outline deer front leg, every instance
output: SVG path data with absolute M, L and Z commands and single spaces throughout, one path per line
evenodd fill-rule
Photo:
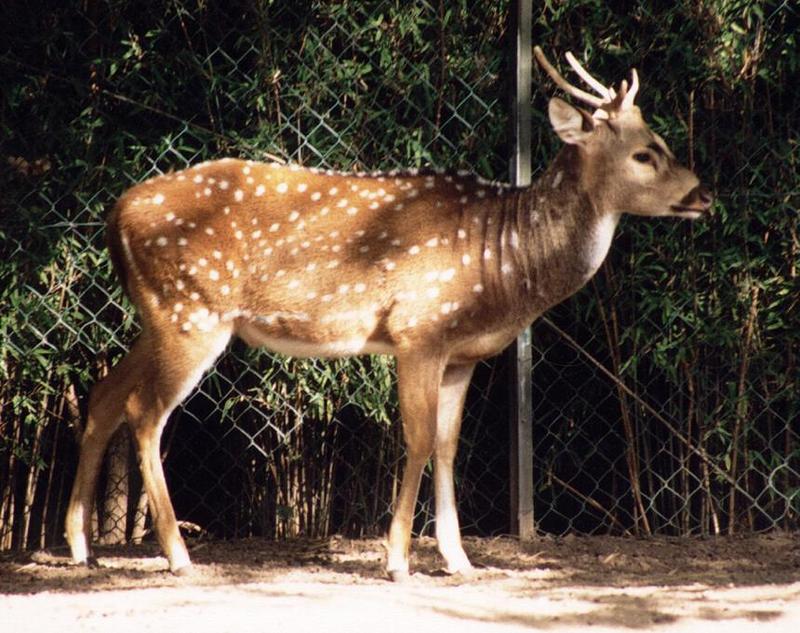
M 401 581 L 407 578 L 409 573 L 409 549 L 414 512 L 422 473 L 425 465 L 433 453 L 438 403 L 438 389 L 441 379 L 442 368 L 438 358 L 421 355 L 398 357 L 397 369 L 399 402 L 407 451 L 406 464 L 399 495 L 389 533 L 387 572 L 393 581 Z
M 450 365 L 445 370 L 439 391 L 434 461 L 436 510 L 436 533 L 439 550 L 446 563 L 445 571 L 450 574 L 461 573 L 470 573 L 472 566 L 462 547 L 456 501 L 453 471 L 455 456 L 457 451 L 464 403 L 475 365 Z

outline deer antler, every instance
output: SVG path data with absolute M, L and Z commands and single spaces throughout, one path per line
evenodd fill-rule
M 568 62 L 573 69 L 581 78 L 588 85 L 601 95 L 606 102 L 610 102 L 615 96 L 613 88 L 607 87 L 602 84 L 597 80 L 587 71 L 583 67 L 574 56 L 570 50 L 565 55 Z
M 542 67 L 559 87 L 572 96 L 596 108 L 594 115 L 597 118 L 608 118 L 611 114 L 616 114 L 631 108 L 639 88 L 638 74 L 634 68 L 631 72 L 632 76 L 630 87 L 626 80 L 622 80 L 618 94 L 612 87 L 605 86 L 584 69 L 571 52 L 566 52 L 566 58 L 571 67 L 587 85 L 600 95 L 599 97 L 591 94 L 567 82 L 546 58 L 540 46 L 534 46 L 534 53 L 537 60 Z
M 593 95 L 568 83 L 550 63 L 546 58 L 542 50 L 539 46 L 534 46 L 534 53 L 539 63 L 558 86 L 563 90 L 574 97 L 594 107 L 598 108 L 610 102 L 608 90 L 603 87 L 602 98 Z M 593 87 L 596 85 L 601 86 L 596 80 L 592 79 L 592 82 L 586 82 Z M 589 75 L 576 61 L 575 59 L 575 63 L 587 77 Z M 568 60 L 574 59 L 570 53 Z

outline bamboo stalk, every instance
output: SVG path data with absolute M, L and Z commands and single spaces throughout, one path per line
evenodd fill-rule
M 36 422 L 34 426 L 33 442 L 30 451 L 30 460 L 24 494 L 22 520 L 21 538 L 20 549 L 28 549 L 31 527 L 31 515 L 41 470 L 38 466 L 41 450 L 41 437 L 44 424 Z M 47 413 L 49 395 L 46 389 L 42 397 L 40 411 Z M 52 376 L 52 371 L 48 371 L 46 384 L 49 384 Z
M 53 437 L 50 457 L 48 461 L 49 466 L 44 490 L 42 494 L 43 503 L 40 523 L 39 526 L 39 534 L 37 547 L 40 549 L 46 547 L 47 543 L 47 528 L 49 524 L 52 492 L 52 486 L 54 477 L 56 460 L 55 456 L 57 452 L 58 440 L 58 431 L 60 424 L 51 425 L 49 430 Z M 54 417 L 58 422 L 63 421 L 67 410 L 65 393 L 67 389 L 63 388 L 59 390 L 58 404 L 56 406 L 57 411 Z
M 610 379 L 618 383 L 620 388 L 636 401 L 679 440 L 688 445 L 686 439 L 675 426 L 649 404 L 581 346 L 566 332 L 555 324 L 548 317 L 544 316 L 540 320 L 549 326 L 568 342 L 591 363 Z M 696 455 L 724 480 L 738 489 L 738 491 L 755 504 L 755 500 L 747 491 L 743 489 L 731 478 L 729 473 L 715 463 L 704 447 L 693 447 L 692 452 Z
M 732 449 L 730 469 L 730 474 L 733 481 L 737 482 L 738 473 L 739 441 L 749 407 L 745 392 L 750 360 L 751 348 L 758 308 L 759 287 L 754 285 L 751 289 L 751 301 L 748 316 L 744 328 L 744 339 L 742 347 L 742 359 L 740 364 L 737 388 L 736 418 L 732 440 Z M 728 534 L 732 536 L 735 532 L 736 491 L 732 486 L 728 502 Z
M 626 443 L 625 457 L 634 501 L 635 512 L 634 513 L 637 530 L 640 522 L 646 535 L 652 534 L 642 498 L 639 477 L 637 443 L 625 392 L 619 387 L 622 380 L 620 376 L 621 360 L 619 348 L 619 325 L 615 306 L 611 306 L 609 318 L 600 299 L 596 283 L 592 284 L 611 356 L 614 374 L 617 378 L 614 384 L 617 390 L 618 398 Z M 604 269 L 610 284 L 613 284 L 613 272 L 610 265 L 606 262 Z
M 693 362 L 691 368 L 688 362 L 684 361 L 682 365 L 684 372 L 688 393 L 687 412 L 687 431 L 686 436 L 689 443 L 684 451 L 683 445 L 679 444 L 681 471 L 681 485 L 684 502 L 684 507 L 681 514 L 680 527 L 680 534 L 687 537 L 691 531 L 691 499 L 689 475 L 691 470 L 692 440 L 696 407 L 695 398 L 694 372 L 693 368 L 697 363 Z
M 15 539 L 15 492 L 13 484 L 17 473 L 17 464 L 19 458 L 15 450 L 7 451 L 8 459 L 8 477 L 6 485 L 3 488 L 3 496 L 0 517 L 1 524 L 5 527 L 2 535 L 2 545 L 3 549 L 9 549 L 13 547 Z M 18 423 L 10 429 L 16 432 L 16 437 L 11 440 L 13 446 L 19 445 L 22 425 Z
M 622 525 L 618 519 L 601 504 L 595 500 L 589 497 L 561 479 L 551 471 L 548 474 L 548 478 L 558 484 L 584 502 L 608 517 L 609 520 L 621 530 L 623 535 L 630 536 L 630 531 Z

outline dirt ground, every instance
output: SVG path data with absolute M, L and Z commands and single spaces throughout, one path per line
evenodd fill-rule
M 260 539 L 199 543 L 191 549 L 196 568 L 190 577 L 173 577 L 155 546 L 98 548 L 100 568 L 73 567 L 62 551 L 0 557 L 0 630 L 16 633 L 50 631 L 113 631 L 117 633 L 153 631 L 236 632 L 288 630 L 322 632 L 372 630 L 420 633 L 427 631 L 492 632 L 538 629 L 556 632 L 643 630 L 674 632 L 800 631 L 800 534 L 701 539 L 589 537 L 543 538 L 523 545 L 510 538 L 466 539 L 465 548 L 479 569 L 470 577 L 443 576 L 433 539 L 414 541 L 411 580 L 402 586 L 388 582 L 383 575 L 384 550 L 381 541 L 334 538 L 323 541 L 272 542 Z

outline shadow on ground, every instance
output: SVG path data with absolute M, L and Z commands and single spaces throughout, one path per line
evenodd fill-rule
M 414 542 L 411 581 L 402 587 L 390 584 L 383 573 L 384 550 L 380 540 L 323 539 L 274 542 L 258 539 L 196 543 L 191 548 L 195 572 L 187 577 L 173 577 L 155 545 L 96 548 L 100 566 L 92 569 L 71 565 L 63 549 L 0 558 L 0 602 L 13 596 L 36 596 L 45 592 L 71 596 L 80 603 L 82 593 L 90 604 L 97 592 L 122 592 L 171 587 L 180 593 L 203 588 L 201 603 L 220 592 L 269 606 L 270 601 L 339 605 L 381 604 L 400 613 L 411 612 L 466 624 L 501 624 L 540 628 L 574 625 L 637 629 L 659 625 L 674 628 L 682 622 L 725 622 L 735 620 L 771 623 L 800 609 L 800 540 L 797 536 L 780 534 L 710 539 L 579 537 L 557 539 L 545 538 L 522 544 L 511 538 L 466 539 L 465 546 L 478 570 L 469 577 L 442 575 L 434 540 L 423 538 Z

